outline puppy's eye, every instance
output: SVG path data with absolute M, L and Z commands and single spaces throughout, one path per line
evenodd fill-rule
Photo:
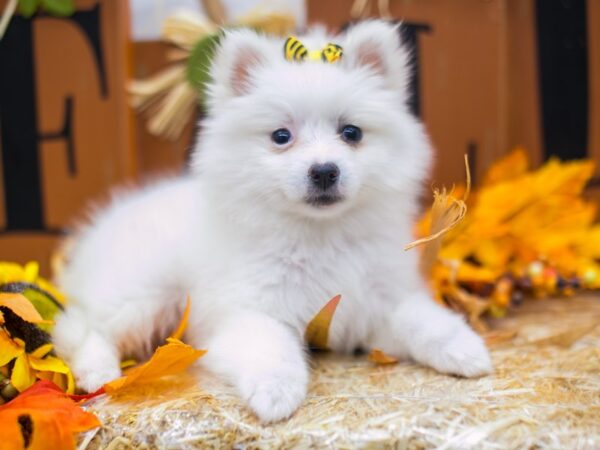
M 292 135 L 290 131 L 285 128 L 281 128 L 276 130 L 271 134 L 271 139 L 275 144 L 280 145 L 284 145 L 288 143 L 292 140 Z
M 340 131 L 340 135 L 342 139 L 346 142 L 351 144 L 355 144 L 361 141 L 363 135 L 362 131 L 359 127 L 352 125 L 344 125 Z

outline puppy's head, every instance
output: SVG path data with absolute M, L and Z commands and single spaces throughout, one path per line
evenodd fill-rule
M 402 199 L 414 203 L 429 164 L 430 149 L 420 124 L 407 111 L 408 56 L 400 44 L 397 27 L 380 21 L 370 21 L 356 25 L 344 35 L 329 37 L 319 31 L 300 39 L 309 50 L 321 49 L 329 42 L 340 45 L 344 51 L 341 60 L 331 63 L 316 61 L 291 62 L 284 59 L 284 40 L 266 38 L 250 31 L 232 31 L 225 34 L 216 53 L 211 71 L 212 81 L 208 91 L 209 114 L 195 154 L 194 167 L 215 195 L 219 195 L 219 203 L 233 214 L 260 214 L 260 209 L 274 213 L 318 219 L 338 216 L 365 205 Z

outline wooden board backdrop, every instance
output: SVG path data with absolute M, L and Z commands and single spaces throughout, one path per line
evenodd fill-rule
M 91 198 L 101 198 L 110 187 L 136 174 L 136 158 L 133 145 L 133 115 L 127 105 L 125 85 L 130 73 L 129 20 L 127 2 L 120 0 L 76 0 L 77 12 L 70 18 L 57 18 L 41 13 L 28 20 L 16 14 L 0 44 L 1 159 L 0 176 L 0 260 L 26 261 L 35 260 L 42 262 L 43 271 L 47 273 L 49 257 L 59 237 Z
M 389 8 L 394 20 L 404 20 L 405 25 L 416 29 L 416 44 L 419 110 L 432 138 L 438 154 L 438 163 L 433 179 L 440 183 L 449 184 L 463 179 L 462 154 L 471 152 L 476 179 L 496 159 L 515 146 L 522 145 L 528 150 L 535 164 L 541 163 L 554 150 L 552 142 L 544 142 L 545 131 L 554 129 L 562 133 L 565 144 L 555 151 L 590 156 L 600 162 L 600 2 L 593 0 L 571 0 L 564 2 L 537 0 L 494 0 L 484 1 L 462 0 L 389 0 Z M 352 20 L 350 12 L 354 0 L 308 0 L 308 15 L 310 23 L 321 22 L 336 30 Z M 587 104 L 562 113 L 563 120 L 559 126 L 544 122 L 542 112 L 546 101 L 546 110 L 569 108 L 568 102 L 579 93 L 581 102 L 587 96 Z M 566 81 L 553 91 L 542 92 L 540 81 L 540 67 L 544 67 L 545 74 L 569 71 L 564 80 L 575 74 L 575 82 Z M 551 43 L 558 36 L 557 44 L 550 52 L 550 61 L 541 64 L 538 38 Z M 587 59 L 587 73 L 576 73 L 584 66 L 573 62 L 571 49 L 580 57 Z M 541 32 L 538 21 L 544 12 L 544 24 L 557 18 L 557 25 Z M 564 104 L 551 103 L 541 96 L 552 96 L 558 91 Z M 372 1 L 369 16 L 378 16 L 377 2 Z M 589 95 L 585 96 L 580 88 L 587 84 Z M 584 138 L 572 138 L 578 132 Z

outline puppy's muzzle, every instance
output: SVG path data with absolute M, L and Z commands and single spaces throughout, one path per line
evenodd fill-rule
M 336 164 L 330 162 L 322 164 L 315 164 L 309 169 L 309 173 L 308 175 L 313 187 L 321 191 L 325 191 L 331 188 L 338 182 L 340 171 Z
M 325 207 L 340 202 L 343 198 L 340 194 L 339 190 L 340 178 L 340 170 L 338 166 L 332 162 L 328 162 L 323 164 L 315 164 L 311 166 L 308 172 L 309 187 L 307 196 L 305 199 L 307 203 L 315 207 Z

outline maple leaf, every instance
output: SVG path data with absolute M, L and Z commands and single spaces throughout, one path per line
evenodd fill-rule
M 198 359 L 206 353 L 206 350 L 198 350 L 176 339 L 168 338 L 167 344 L 157 348 L 150 360 L 140 365 L 129 370 L 126 375 L 110 382 L 104 385 L 105 393 L 112 394 L 127 387 L 133 387 L 151 381 L 164 376 L 177 374 L 185 370 Z
M 75 441 L 74 434 L 100 426 L 101 424 L 95 415 L 84 411 L 52 382 L 44 380 L 36 383 L 13 400 L 0 407 L 0 450 L 14 450 L 26 448 L 30 450 L 49 449 L 75 449 Z
M 186 299 L 186 306 L 179 324 L 174 332 L 170 336 L 170 338 L 180 340 L 185 332 L 189 318 L 191 307 L 191 302 L 189 294 Z
M 308 324 L 305 333 L 305 340 L 312 349 L 319 349 L 324 350 L 328 349 L 328 342 L 329 330 L 332 319 L 338 305 L 341 299 L 341 295 L 336 295 L 326 304 Z
M 373 348 L 368 357 L 369 361 L 379 364 L 385 365 L 390 364 L 396 364 L 399 360 L 392 356 L 388 355 L 381 350 L 376 348 Z
M 483 178 L 482 185 L 483 186 L 493 185 L 500 182 L 511 180 L 524 174 L 528 171 L 530 165 L 526 150 L 522 147 L 517 147 L 510 152 L 505 156 L 497 161 L 488 169 Z

